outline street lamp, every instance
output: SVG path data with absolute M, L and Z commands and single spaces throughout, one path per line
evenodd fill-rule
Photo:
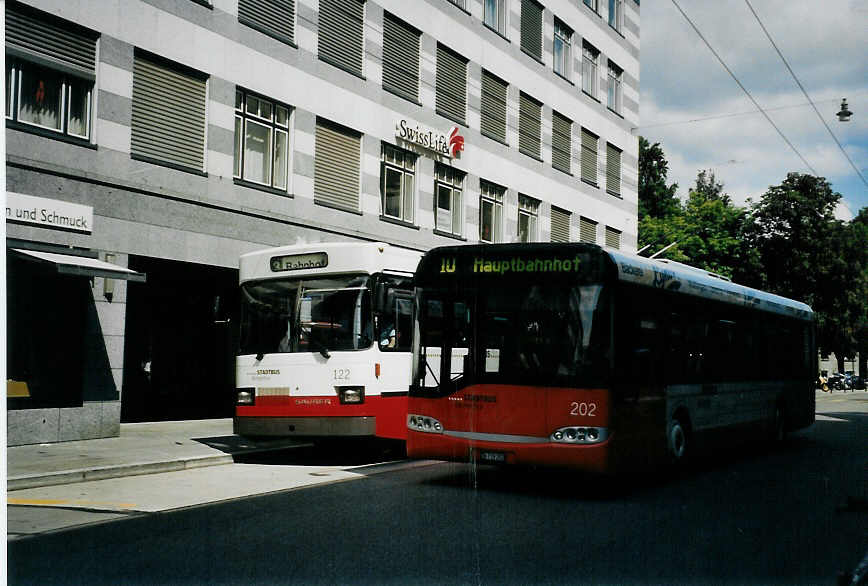
M 844 122 L 849 121 L 850 117 L 853 113 L 849 110 L 847 106 L 847 102 L 846 98 L 842 98 L 841 108 L 837 115 L 840 121 Z

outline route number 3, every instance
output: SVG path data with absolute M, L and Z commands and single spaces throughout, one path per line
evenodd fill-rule
M 575 402 L 571 403 L 570 415 L 575 416 L 587 416 L 591 417 L 595 416 L 595 414 L 597 407 L 595 403 Z

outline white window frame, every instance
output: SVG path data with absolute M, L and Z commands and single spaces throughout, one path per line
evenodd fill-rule
M 553 52 L 553 71 L 568 80 L 571 80 L 571 67 L 572 51 L 571 51 L 573 31 L 565 24 L 556 17 L 554 23 Z M 557 59 L 559 43 L 562 46 L 561 59 Z
M 384 217 L 410 224 L 414 223 L 416 198 L 415 194 L 416 184 L 415 176 L 417 156 L 411 152 L 399 148 L 384 142 L 381 145 L 381 210 Z M 400 177 L 400 199 L 398 215 L 388 213 L 386 198 L 386 181 L 388 173 L 397 173 Z
M 480 181 L 480 200 L 479 209 L 480 213 L 479 222 L 479 241 L 486 243 L 498 243 L 503 242 L 503 202 L 506 188 L 482 179 Z M 491 216 L 490 221 L 492 228 L 491 238 L 488 239 L 484 238 L 483 229 L 483 218 L 486 214 L 486 206 L 488 206 Z
M 622 108 L 622 79 L 623 71 L 614 62 L 609 61 L 608 66 L 608 80 L 607 103 L 608 108 L 616 113 L 621 114 Z
M 463 185 L 466 174 L 446 165 L 435 163 L 434 203 L 435 221 L 435 231 L 460 237 L 463 235 Z M 440 196 L 442 191 L 445 195 L 449 208 L 440 207 Z
M 507 19 L 506 0 L 483 0 L 483 21 L 486 26 L 504 36 L 507 34 Z
M 293 111 L 290 107 L 254 93 L 237 89 L 235 103 L 235 144 L 233 162 L 233 177 L 238 180 L 262 186 L 282 192 L 289 192 L 291 171 L 290 165 L 291 137 L 290 127 Z M 251 124 L 268 130 L 269 141 L 268 152 L 268 181 L 262 181 L 247 176 L 245 162 L 247 150 L 247 131 Z M 275 170 L 277 166 L 275 151 L 277 143 L 277 136 L 285 136 L 285 148 L 283 163 L 284 172 L 283 185 L 276 184 Z M 267 116 L 263 113 L 262 104 L 268 105 L 271 109 Z M 279 114 L 282 110 L 285 114 L 281 123 Z M 251 104 L 256 104 L 254 113 L 251 108 Z
M 583 0 L 585 5 L 587 6 L 595 12 L 599 13 L 598 8 L 598 0 Z
M 92 135 L 93 115 L 93 100 L 94 82 L 68 74 L 46 66 L 33 63 L 26 60 L 7 57 L 6 68 L 6 118 L 19 124 L 47 131 L 58 136 L 63 136 L 86 141 L 90 141 Z M 28 74 L 33 74 L 39 70 L 43 70 L 56 76 L 56 80 L 60 87 L 59 102 L 57 111 L 59 127 L 50 126 L 27 120 L 21 118 L 21 102 L 22 80 L 26 78 Z M 85 135 L 80 135 L 70 130 L 70 124 L 72 100 L 71 101 L 72 89 L 75 84 L 82 85 L 87 88 L 85 104 Z
M 624 7 L 623 4 L 623 0 L 609 0 L 608 5 L 609 8 L 608 23 L 613 29 L 620 33 L 622 32 Z
M 592 98 L 597 99 L 599 50 L 588 44 L 583 44 L 582 77 L 582 91 L 591 96 Z
M 538 222 L 540 201 L 525 195 L 519 194 L 518 204 L 517 241 L 525 243 L 530 242 L 534 242 L 538 240 Z M 522 239 L 522 218 L 526 218 L 527 224 L 527 230 L 526 239 Z

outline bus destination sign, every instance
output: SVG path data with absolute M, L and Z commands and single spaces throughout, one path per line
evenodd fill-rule
M 324 252 L 312 253 L 277 256 L 270 259 L 271 272 L 279 272 L 309 269 L 325 268 L 328 264 L 328 255 Z

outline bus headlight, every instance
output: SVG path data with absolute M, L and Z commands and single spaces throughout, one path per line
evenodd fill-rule
M 550 435 L 550 440 L 555 443 L 578 444 L 592 444 L 604 441 L 608 438 L 608 428 L 571 426 L 557 429 Z
M 237 405 L 253 405 L 255 400 L 255 394 L 254 389 L 250 388 L 238 388 L 237 391 Z
M 437 420 L 433 418 L 425 416 L 412 414 L 408 414 L 407 419 L 407 426 L 410 430 L 428 433 L 442 434 L 444 430 L 442 424 Z

